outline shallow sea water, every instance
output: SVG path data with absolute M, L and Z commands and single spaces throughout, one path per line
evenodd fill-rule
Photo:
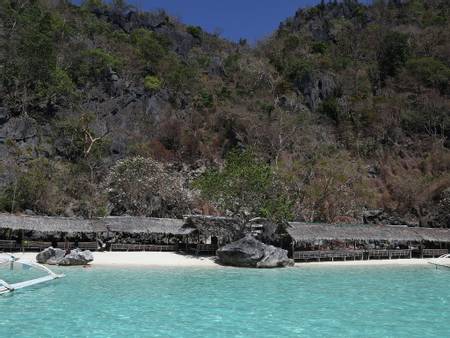
M 260 270 L 229 268 L 87 268 L 57 268 L 67 276 L 58 281 L 22 290 L 6 296 L 0 296 L 0 337 L 373 337 L 450 337 L 450 270 L 436 270 L 432 267 L 410 267 L 308 267 L 271 270 Z M 8 274 L 9 279 L 24 277 L 29 271 L 15 271 L 13 276 L 0 269 L 0 278 Z

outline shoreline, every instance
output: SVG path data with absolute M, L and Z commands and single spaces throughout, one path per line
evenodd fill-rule
M 211 256 L 201 256 L 199 257 L 171 252 L 93 252 L 94 257 L 94 261 L 88 265 L 95 267 L 165 267 L 209 267 L 222 268 L 225 267 L 215 262 L 215 257 Z M 409 259 L 364 260 L 346 261 L 302 262 L 296 262 L 294 266 L 298 268 L 313 267 L 332 267 L 369 266 L 429 266 L 430 259 L 407 258 Z M 16 253 L 16 258 L 23 258 L 28 260 L 35 261 L 36 252 L 27 252 L 25 253 Z

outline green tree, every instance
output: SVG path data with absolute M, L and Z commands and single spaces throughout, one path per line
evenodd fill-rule
M 73 77 L 76 78 L 79 84 L 84 84 L 88 81 L 92 81 L 94 82 L 103 80 L 108 76 L 110 71 L 119 71 L 123 63 L 120 58 L 111 54 L 104 50 L 99 48 L 93 48 L 95 49 L 86 50 L 80 53 L 78 60 L 72 68 Z
M 449 88 L 450 78 L 450 68 L 445 64 L 439 60 L 431 57 L 424 57 L 420 58 L 416 58 L 408 61 L 407 66 L 408 70 L 419 80 L 423 82 L 426 86 L 433 87 L 439 89 L 442 93 L 446 92 Z
M 288 196 L 283 193 L 282 185 L 276 176 L 271 166 L 258 159 L 249 151 L 233 151 L 228 154 L 222 169 L 210 169 L 194 182 L 194 187 L 199 189 L 203 198 L 214 203 L 224 212 L 230 211 L 235 215 L 245 219 L 256 216 L 261 216 L 277 220 L 287 220 L 292 217 L 291 210 L 292 205 Z
M 136 29 L 131 34 L 131 41 L 137 50 L 140 57 L 145 62 L 146 66 L 155 70 L 157 69 L 161 59 L 165 57 L 168 51 L 166 47 L 161 40 L 157 37 L 155 33 L 145 29 Z
M 405 64 L 407 62 L 410 51 L 408 40 L 408 35 L 403 33 L 395 32 L 389 32 L 384 38 L 381 44 L 377 58 L 381 81 L 383 82 L 389 77 L 393 77 L 397 75 L 399 71 Z
M 192 35 L 193 37 L 198 39 L 201 40 L 203 33 L 203 31 L 201 27 L 199 26 L 188 26 L 186 29 L 188 33 Z
M 144 86 L 146 90 L 151 91 L 157 91 L 161 88 L 162 84 L 162 82 L 158 77 L 150 75 L 149 75 L 145 77 L 144 82 Z

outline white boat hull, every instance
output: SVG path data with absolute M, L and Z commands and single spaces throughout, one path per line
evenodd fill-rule
M 450 254 L 446 254 L 436 259 L 434 259 L 428 262 L 430 264 L 434 265 L 436 268 L 441 267 L 450 269 Z
M 35 285 L 51 281 L 65 276 L 62 274 L 57 274 L 52 271 L 46 267 L 37 263 L 32 262 L 24 260 L 16 259 L 13 255 L 0 254 L 0 264 L 9 264 L 12 270 L 14 264 L 18 264 L 38 269 L 47 273 L 47 276 L 42 277 L 26 281 L 10 284 L 0 279 L 0 295 L 3 294 L 9 293 L 16 290 Z

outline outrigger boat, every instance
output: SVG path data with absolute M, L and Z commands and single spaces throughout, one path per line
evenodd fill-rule
M 450 254 L 446 254 L 434 259 L 429 261 L 428 263 L 433 265 L 437 268 L 440 267 L 449 268 L 450 270 Z
M 54 280 L 65 276 L 62 274 L 57 274 L 52 271 L 46 267 L 40 264 L 26 260 L 14 257 L 13 255 L 0 253 L 0 265 L 9 265 L 10 270 L 13 270 L 15 265 L 18 264 L 25 267 L 35 268 L 48 274 L 46 276 L 26 281 L 10 284 L 0 278 L 0 295 L 12 292 L 16 290 Z

